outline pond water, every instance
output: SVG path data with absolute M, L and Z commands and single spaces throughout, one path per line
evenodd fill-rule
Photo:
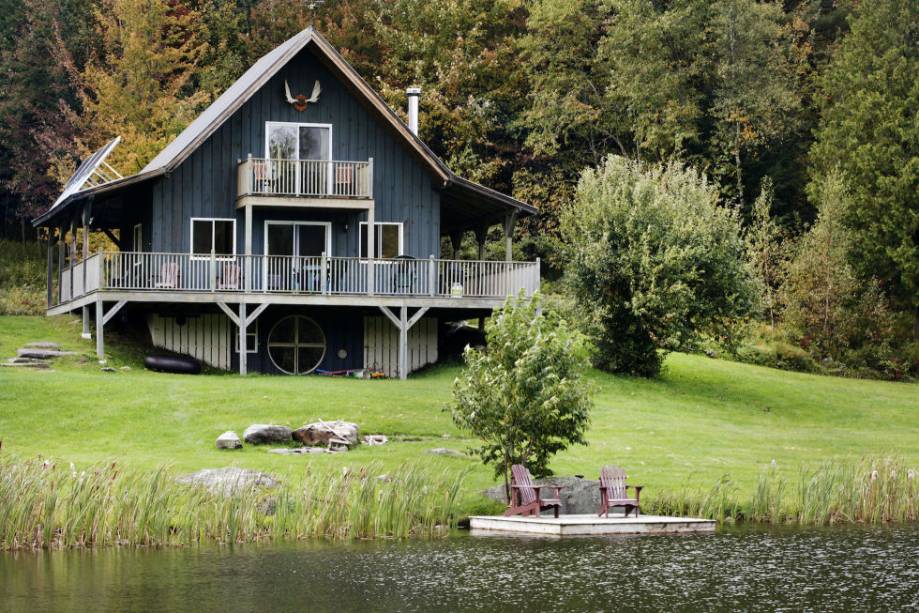
M 461 533 L 451 539 L 429 542 L 382 542 L 347 544 L 300 544 L 155 550 L 117 549 L 0 555 L 0 611 L 170 611 L 174 612 L 235 611 L 475 611 L 748 610 L 919 611 L 919 526 L 887 528 L 723 530 L 714 535 L 595 538 L 556 540 L 497 537 L 474 537 Z

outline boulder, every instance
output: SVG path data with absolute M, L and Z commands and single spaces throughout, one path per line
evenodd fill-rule
M 443 456 L 454 457 L 459 457 L 463 458 L 467 457 L 465 454 L 459 451 L 447 448 L 440 447 L 438 448 L 427 449 L 426 453 Z
M 243 444 L 237 434 L 233 431 L 226 431 L 216 439 L 216 445 L 217 449 L 237 449 L 242 448 Z
M 213 469 L 204 469 L 191 474 L 182 476 L 177 478 L 177 482 L 204 487 L 213 492 L 228 495 L 253 487 L 263 487 L 270 488 L 277 485 L 277 480 L 265 473 L 232 467 Z
M 61 350 L 61 346 L 59 343 L 48 341 L 37 341 L 28 343 L 23 347 L 33 349 Z
M 362 443 L 366 445 L 371 446 L 383 445 L 388 443 L 388 436 L 381 434 L 373 434 L 369 435 L 362 436 Z
M 359 440 L 359 430 L 356 424 L 339 420 L 328 422 L 320 420 L 306 425 L 293 431 L 292 439 L 307 446 L 349 447 L 357 445 Z
M 251 424 L 244 432 L 243 437 L 246 443 L 255 444 L 284 443 L 289 443 L 291 439 L 291 430 L 287 426 L 264 424 Z
M 551 477 L 534 481 L 537 485 L 564 486 L 560 493 L 560 498 L 562 503 L 560 511 L 563 514 L 595 514 L 598 510 L 600 501 L 599 486 L 599 481 L 579 478 L 580 477 Z M 508 504 L 503 484 L 485 490 L 484 495 L 503 504 Z M 543 495 L 549 497 L 554 496 L 554 490 L 548 488 L 541 491 Z
M 45 360 L 54 359 L 59 357 L 76 355 L 75 352 L 57 350 L 53 349 L 27 348 L 21 348 L 17 350 L 17 357 L 39 359 Z

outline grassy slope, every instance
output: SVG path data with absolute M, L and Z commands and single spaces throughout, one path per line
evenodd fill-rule
M 60 363 L 53 372 L 0 370 L 0 434 L 4 452 L 24 456 L 40 454 L 78 463 L 114 459 L 140 468 L 170 462 L 182 471 L 233 464 L 295 477 L 307 465 L 351 465 L 378 460 L 389 466 L 413 459 L 449 469 L 471 468 L 469 493 L 492 482 L 490 472 L 471 459 L 434 457 L 423 450 L 441 446 L 462 449 L 473 442 L 457 431 L 444 411 L 456 367 L 441 367 L 405 382 L 338 379 L 219 375 L 184 376 L 149 373 L 138 368 L 135 355 L 115 353 L 111 365 L 131 364 L 131 370 L 105 374 L 93 361 L 91 343 L 79 339 L 79 323 L 67 318 L 0 317 L 0 356 L 12 355 L 16 347 L 30 340 L 59 340 L 84 355 Z M 750 493 L 759 470 L 774 458 L 784 470 L 796 472 L 800 466 L 831 458 L 896 455 L 913 464 L 919 463 L 919 385 L 842 379 L 787 372 L 687 355 L 672 355 L 662 379 L 650 381 L 592 373 L 591 378 L 596 390 L 590 444 L 558 455 L 552 466 L 557 473 L 594 475 L 603 463 L 621 464 L 652 492 L 688 484 L 708 487 L 726 473 Z M 251 446 L 238 453 L 214 450 L 212 441 L 226 428 L 240 432 L 252 422 L 298 425 L 317 418 L 357 421 L 364 433 L 378 432 L 423 438 L 331 456 L 282 457 Z

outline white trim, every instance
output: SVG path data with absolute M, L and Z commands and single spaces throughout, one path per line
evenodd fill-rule
M 294 253 L 286 254 L 268 254 L 268 227 L 271 225 L 291 225 L 296 226 L 303 225 L 324 226 L 326 239 L 326 255 L 332 256 L 332 222 L 318 221 L 282 220 L 264 220 L 263 237 L 263 255 L 283 255 L 294 256 Z
M 132 232 L 132 251 L 137 252 L 143 252 L 143 228 L 142 223 L 138 223 L 133 225 Z M 138 233 L 140 235 L 140 239 L 138 242 Z
M 233 242 L 232 253 L 229 257 L 216 257 L 217 260 L 224 261 L 234 261 L 236 258 L 237 247 L 236 224 L 236 218 L 192 217 L 190 220 L 190 235 L 189 253 L 192 260 L 203 260 L 210 259 L 210 255 L 196 255 L 194 251 L 194 221 L 210 221 L 212 226 L 212 234 L 211 249 L 213 250 L 215 241 L 214 222 L 219 221 L 232 222 L 232 238 Z
M 258 321 L 253 322 L 254 330 L 250 332 L 247 328 L 246 334 L 247 340 L 247 353 L 250 354 L 254 353 L 258 353 Z M 234 349 L 237 354 L 239 353 L 239 334 L 234 334 L 235 342 Z M 248 346 L 248 342 L 249 336 L 254 336 L 254 348 L 249 350 Z
M 398 226 L 399 230 L 398 235 L 398 256 L 404 255 L 404 222 L 375 222 L 374 226 L 381 233 L 376 237 L 375 246 L 375 251 L 382 253 L 382 239 L 381 226 Z M 362 259 L 367 259 L 367 254 L 362 253 L 361 234 L 361 228 L 367 226 L 367 221 L 359 221 L 358 246 L 358 257 Z M 375 259 L 383 256 L 374 255 Z

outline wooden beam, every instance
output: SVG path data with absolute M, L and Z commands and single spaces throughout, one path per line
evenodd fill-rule
M 129 301 L 125 300 L 120 300 L 112 307 L 108 311 L 104 316 L 102 321 L 103 325 L 109 322 L 121 309 Z
M 505 214 L 504 226 L 505 242 L 505 260 L 509 262 L 513 259 L 512 245 L 513 231 L 518 215 L 517 211 Z
M 411 329 L 421 318 L 429 309 L 429 307 L 420 307 L 416 313 L 407 321 L 407 329 Z
M 250 324 L 254 323 L 258 316 L 266 309 L 271 305 L 268 302 L 260 304 L 247 318 L 246 321 L 246 329 Z
M 113 234 L 111 230 L 107 228 L 103 228 L 102 230 L 105 235 L 117 246 L 119 250 L 124 251 L 123 243 Z
M 226 303 L 218 301 L 216 303 L 217 305 L 237 327 L 240 326 L 240 321 L 236 314 L 228 307 Z
M 387 306 L 379 305 L 379 308 L 383 313 L 397 328 L 397 329 L 401 327 L 401 322 L 399 318 L 395 316 Z

